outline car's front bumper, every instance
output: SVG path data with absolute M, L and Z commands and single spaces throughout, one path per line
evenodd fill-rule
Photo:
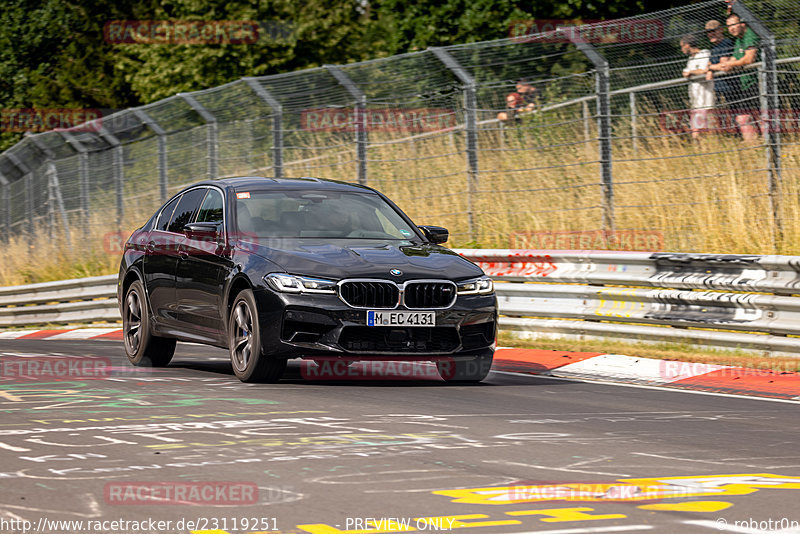
M 319 294 L 290 294 L 264 289 L 255 292 L 261 321 L 261 338 L 265 354 L 276 357 L 289 358 L 323 356 L 340 356 L 355 359 L 361 358 L 384 357 L 416 359 L 434 359 L 447 356 L 472 355 L 492 349 L 495 343 L 497 318 L 495 294 L 459 296 L 454 305 L 446 309 L 429 310 L 435 312 L 435 327 L 421 327 L 367 326 L 367 310 L 349 307 L 335 295 Z M 395 311 L 407 311 L 401 307 Z

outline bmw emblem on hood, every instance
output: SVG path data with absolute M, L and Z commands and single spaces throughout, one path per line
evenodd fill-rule
M 389 273 L 395 276 L 400 276 L 403 274 L 401 270 L 397 269 L 392 269 Z

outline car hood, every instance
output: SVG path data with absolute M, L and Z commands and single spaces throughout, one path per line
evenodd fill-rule
M 479 276 L 483 273 L 477 266 L 448 249 L 437 245 L 412 243 L 407 241 L 387 242 L 361 239 L 328 241 L 304 239 L 289 244 L 280 240 L 263 240 L 247 245 L 254 245 L 252 252 L 269 260 L 289 273 L 338 280 L 346 278 L 376 278 L 400 281 L 424 278 L 444 278 L 458 280 Z M 397 277 L 389 272 L 395 268 L 403 273 Z

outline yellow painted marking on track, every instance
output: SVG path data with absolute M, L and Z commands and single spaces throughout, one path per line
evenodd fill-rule
M 563 508 L 547 509 L 506 512 L 507 515 L 514 516 L 544 515 L 549 517 L 539 519 L 544 522 L 562 522 L 583 521 L 626 518 L 626 514 L 587 514 L 595 509 L 587 507 L 576 507 L 574 508 Z
M 456 503 L 492 505 L 505 505 L 518 503 L 552 501 L 609 502 L 640 501 L 659 499 L 689 498 L 698 496 L 711 497 L 752 494 L 764 489 L 800 489 L 800 478 L 764 473 L 745 474 L 624 479 L 612 484 L 576 483 L 470 488 L 434 491 L 433 494 L 449 497 Z
M 693 501 L 695 502 L 673 503 L 664 503 L 643 505 L 639 505 L 638 508 L 646 510 L 661 511 L 701 512 L 717 512 L 726 509 L 734 505 L 732 503 L 721 501 Z

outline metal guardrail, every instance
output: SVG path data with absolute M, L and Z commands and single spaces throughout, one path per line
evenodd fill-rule
M 456 249 L 458 253 L 480 265 L 486 273 L 495 279 L 500 313 L 500 327 L 527 337 L 629 338 L 651 342 L 681 342 L 717 348 L 736 348 L 762 351 L 772 354 L 800 354 L 800 313 L 800 257 L 780 256 L 588 251 L 476 250 Z M 38 284 L 0 288 L 0 327 L 55 323 L 120 320 L 116 297 L 116 275 L 104 276 Z
M 501 329 L 511 330 L 525 337 L 629 338 L 651 342 L 679 342 L 719 348 L 737 348 L 776 354 L 800 354 L 800 338 L 790 336 L 800 336 L 800 296 L 800 277 L 800 257 L 780 256 L 613 252 L 496 250 L 456 250 L 460 254 L 477 263 L 496 280 Z
M 117 275 L 102 276 L 8 287 L 0 287 L 0 327 L 22 326 L 48 324 L 93 322 L 98 321 L 120 321 L 120 315 L 116 297 Z

